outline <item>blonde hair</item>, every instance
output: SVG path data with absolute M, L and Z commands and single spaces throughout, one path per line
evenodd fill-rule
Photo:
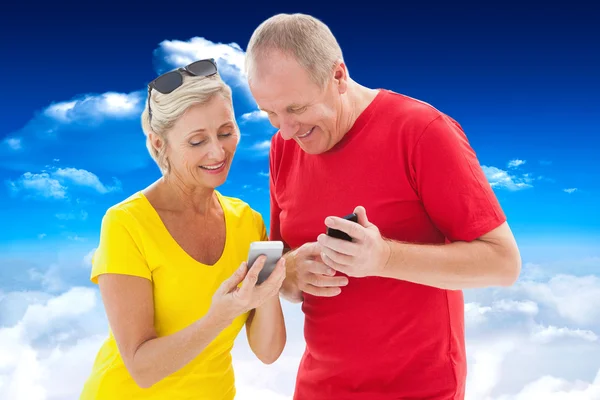
M 329 28 L 317 18 L 301 13 L 289 14 L 281 13 L 271 17 L 259 25 L 252 35 L 247 46 L 245 67 L 246 73 L 249 76 L 257 60 L 272 51 L 279 51 L 287 55 L 291 55 L 309 74 L 311 79 L 323 89 L 328 82 L 336 62 L 343 61 L 342 51 L 336 39 Z
M 146 104 L 141 116 L 142 128 L 146 137 L 146 146 L 151 156 L 157 164 L 163 174 L 170 172 L 170 165 L 165 153 L 168 141 L 168 133 L 177 121 L 192 105 L 205 104 L 218 94 L 222 95 L 229 103 L 233 109 L 231 88 L 223 81 L 218 73 L 208 77 L 197 77 L 183 73 L 183 84 L 169 94 L 163 94 L 154 89 L 151 91 L 150 104 L 152 115 L 149 119 L 148 98 L 146 98 Z M 162 139 L 164 144 L 158 151 L 152 144 L 149 133 L 153 133 Z

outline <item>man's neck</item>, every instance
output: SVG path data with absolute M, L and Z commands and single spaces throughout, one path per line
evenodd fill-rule
M 345 103 L 346 114 L 344 121 L 343 132 L 347 133 L 355 123 L 358 118 L 371 103 L 377 95 L 379 91 L 378 90 L 369 88 L 361 85 L 354 81 L 349 79 L 347 91 L 348 95 L 346 105 Z

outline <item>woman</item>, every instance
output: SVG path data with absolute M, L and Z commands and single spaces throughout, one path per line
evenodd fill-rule
M 230 352 L 236 337 L 245 323 L 250 348 L 263 363 L 272 363 L 280 356 L 287 338 L 278 292 L 285 275 L 283 258 L 264 284 L 254 285 L 264 262 L 262 256 L 249 270 L 245 262 L 251 241 L 268 240 L 262 216 L 240 200 L 221 195 L 215 188 L 225 182 L 239 139 L 239 133 L 234 115 L 230 88 L 220 79 L 213 60 L 202 60 L 163 75 L 150 84 L 146 108 L 142 114 L 142 123 L 150 153 L 162 171 L 161 178 L 108 210 L 103 218 L 99 246 L 94 256 L 91 281 L 98 284 L 110 326 L 109 337 L 100 348 L 80 399 L 233 399 L 236 393 Z

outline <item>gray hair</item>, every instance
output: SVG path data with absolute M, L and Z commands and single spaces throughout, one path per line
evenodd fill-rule
M 330 78 L 335 64 L 338 60 L 343 61 L 342 51 L 336 39 L 329 28 L 317 18 L 302 13 L 288 14 L 282 13 L 271 17 L 259 25 L 252 35 L 247 46 L 245 68 L 246 73 L 249 76 L 258 59 L 272 51 L 278 51 L 291 56 L 309 73 L 310 77 L 319 87 L 324 88 Z
M 142 128 L 146 137 L 146 146 L 151 156 L 157 164 L 163 174 L 170 172 L 170 166 L 165 154 L 168 141 L 168 133 L 180 117 L 193 105 L 204 104 L 211 100 L 217 94 L 222 95 L 232 106 L 232 94 L 231 89 L 221 78 L 219 74 L 206 77 L 190 76 L 184 73 L 182 86 L 168 94 L 163 94 L 155 90 L 151 91 L 150 105 L 152 112 L 152 119 L 149 118 L 148 101 L 146 97 L 146 104 L 141 116 Z M 154 133 L 161 138 L 165 145 L 158 150 L 151 144 L 150 133 Z

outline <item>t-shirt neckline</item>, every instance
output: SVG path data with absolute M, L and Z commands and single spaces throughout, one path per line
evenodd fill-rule
M 230 240 L 230 232 L 228 212 L 226 208 L 225 202 L 221 194 L 215 189 L 215 193 L 222 209 L 225 222 L 225 243 L 221 255 L 214 264 L 206 264 L 199 261 L 193 257 L 176 241 L 167 228 L 159 213 L 142 191 L 138 191 L 138 196 L 143 199 L 146 205 L 151 209 L 154 216 L 159 223 L 163 232 L 169 239 L 169 240 L 175 247 L 181 253 L 188 259 L 197 265 L 209 268 L 216 268 L 222 263 L 225 258 Z
M 327 153 L 336 152 L 342 149 L 352 141 L 364 128 L 374 115 L 379 104 L 388 92 L 385 88 L 377 88 L 378 93 L 362 112 L 359 115 L 352 126 L 339 142 L 330 149 Z

